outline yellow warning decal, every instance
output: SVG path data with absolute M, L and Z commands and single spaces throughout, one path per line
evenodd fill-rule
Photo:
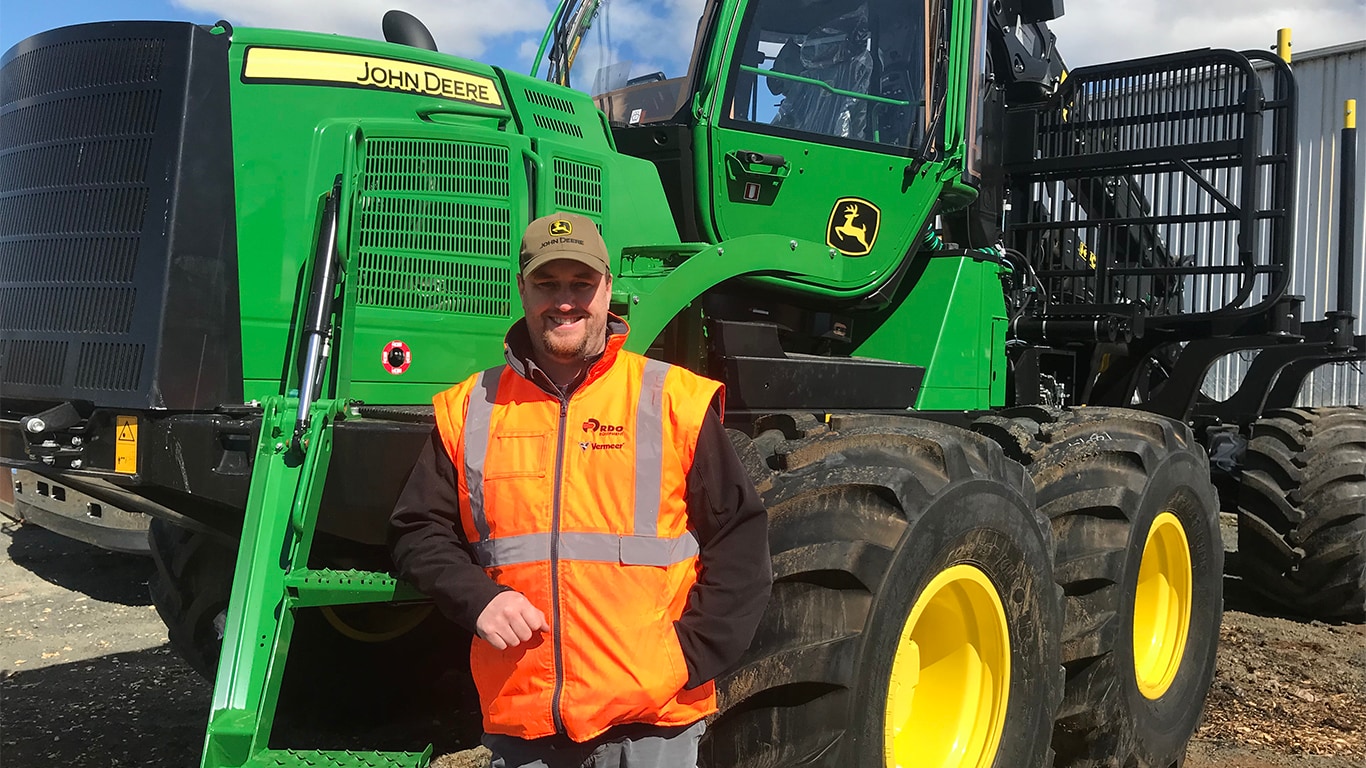
M 492 107 L 503 107 L 495 82 L 490 78 L 453 70 L 386 58 L 352 54 L 279 48 L 251 47 L 246 52 L 242 78 L 243 82 L 289 83 L 310 83 L 402 92 L 437 97 Z
M 116 419 L 115 472 L 130 474 L 136 474 L 137 470 L 138 440 L 138 422 L 135 416 L 118 415 Z

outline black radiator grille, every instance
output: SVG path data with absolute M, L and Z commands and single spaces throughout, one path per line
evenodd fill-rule
M 132 280 L 137 252 L 138 240 L 137 236 L 115 237 L 72 237 L 63 238 L 31 239 L 15 239 L 0 243 L 0 284 L 17 282 L 24 280 L 33 283 L 128 283 Z
M 73 41 L 39 47 L 11 59 L 0 72 L 0 90 L 5 93 L 0 122 L 0 334 L 63 334 L 64 340 L 16 340 L 6 363 L 6 381 L 41 386 L 59 385 L 73 352 L 78 388 L 136 390 L 145 351 L 145 343 L 77 343 L 82 335 L 121 336 L 132 330 L 138 292 L 133 284 L 140 238 L 149 202 L 148 160 L 157 126 L 164 41 L 138 38 Z
M 160 92 L 153 90 L 111 92 L 95 95 L 62 97 L 21 107 L 5 113 L 5 121 L 0 121 L 0 148 L 11 149 L 33 144 L 81 139 L 115 137 L 123 138 L 151 136 L 155 132 L 157 113 L 160 103 Z
M 190 24 L 154 22 L 102 22 L 46 32 L 19 43 L 0 63 L 0 338 L 7 346 L 0 363 L 6 398 L 93 400 L 107 406 L 194 409 L 240 398 L 240 332 L 237 317 L 232 161 L 226 64 L 229 39 Z M 184 366 L 191 346 L 199 366 Z
M 135 39 L 93 39 L 65 42 L 41 47 L 18 56 L 0 72 L 0 92 L 4 93 L 7 102 L 19 101 L 36 96 L 71 90 L 156 81 L 161 73 L 165 42 L 155 38 Z
M 120 391 L 136 390 L 141 374 L 144 345 L 94 342 L 85 342 L 83 347 L 75 385 L 84 389 Z
M 137 289 L 130 287 L 101 286 L 97 287 L 50 287 L 0 288 L 0 326 L 12 331 L 96 334 L 122 334 L 130 331 Z
M 4 363 L 3 371 L 0 371 L 0 382 L 13 385 L 54 386 L 61 383 L 65 356 L 65 343 L 58 341 L 15 340 L 7 342 L 7 346 L 0 355 L 0 362 Z
M 95 184 L 131 184 L 143 181 L 146 175 L 150 139 L 110 139 L 85 141 L 78 162 L 69 164 L 69 149 L 63 145 L 51 145 L 19 150 L 0 158 L 0 178 L 11 179 L 16 189 L 37 189 Z
M 45 191 L 18 196 L 0 197 L 0 238 L 8 239 L 16 236 L 115 235 L 135 234 L 141 231 L 149 192 L 144 188 L 126 187 L 97 189 L 82 188 Z M 0 184 L 8 185 L 7 180 L 0 178 Z

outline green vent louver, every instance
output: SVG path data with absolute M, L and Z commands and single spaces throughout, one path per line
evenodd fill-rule
M 556 207 L 562 210 L 581 213 L 592 216 L 599 216 L 602 211 L 602 171 L 599 167 L 560 158 L 556 158 L 553 163 L 553 181 Z
M 367 142 L 366 191 L 370 196 L 391 193 L 408 193 L 489 197 L 505 199 L 509 196 L 510 173 L 507 147 L 462 142 L 377 139 Z
M 539 114 L 533 114 L 533 121 L 535 125 L 544 130 L 550 131 L 582 139 L 583 135 L 582 129 L 576 124 Z
M 556 110 L 571 115 L 575 114 L 575 109 L 573 103 L 561 97 L 536 91 L 526 88 L 524 92 L 529 102 L 538 106 Z
M 362 253 L 358 273 L 360 286 L 357 302 L 362 305 L 392 308 L 507 317 L 512 310 L 508 268 L 418 257 Z
M 363 306 L 417 311 L 511 317 L 512 251 L 511 179 L 508 147 L 467 142 L 420 140 L 376 139 L 367 141 L 364 188 L 358 207 L 357 304 Z

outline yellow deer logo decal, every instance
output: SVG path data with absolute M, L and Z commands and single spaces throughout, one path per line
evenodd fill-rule
M 854 226 L 854 222 L 860 213 L 859 206 L 851 204 L 844 209 L 844 224 L 835 228 L 835 232 L 842 236 L 856 239 L 862 246 L 864 251 L 869 250 L 869 244 L 866 237 L 867 226 Z
M 870 202 L 859 198 L 848 197 L 837 200 L 831 212 L 827 233 L 827 244 L 847 256 L 863 256 L 871 252 L 876 238 L 880 221 L 880 210 Z

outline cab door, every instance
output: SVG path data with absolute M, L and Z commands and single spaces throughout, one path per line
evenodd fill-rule
M 908 184 L 908 168 L 924 133 L 925 41 L 924 5 L 913 2 L 750 0 L 732 21 L 722 41 L 731 48 L 724 52 L 716 96 L 709 101 L 707 155 L 697 161 L 709 163 L 711 224 L 720 241 L 764 232 L 829 246 L 818 250 L 827 259 L 831 250 L 845 260 L 838 288 L 865 285 L 896 266 L 906 254 L 939 190 L 936 184 Z

